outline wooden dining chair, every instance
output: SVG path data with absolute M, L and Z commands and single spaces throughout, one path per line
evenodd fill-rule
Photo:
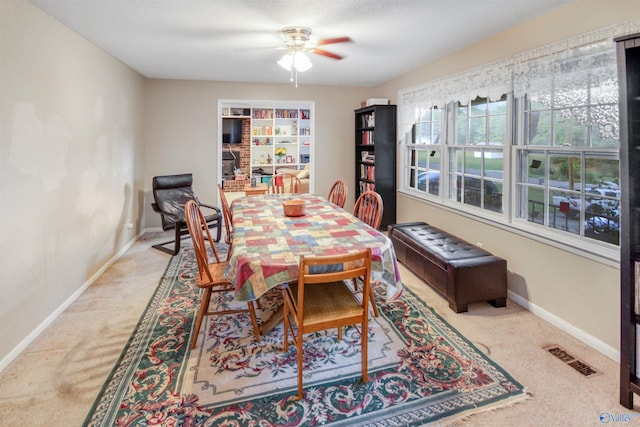
M 280 194 L 285 193 L 284 180 L 283 175 L 276 174 L 271 177 L 267 184 L 268 192 L 270 194 Z
M 287 173 L 283 173 L 285 190 L 287 193 L 298 194 L 302 193 L 302 183 L 296 174 Z
M 188 201 L 185 205 L 185 213 L 188 230 L 192 240 L 197 262 L 199 273 L 196 277 L 196 282 L 199 288 L 204 289 L 204 294 L 197 314 L 195 327 L 191 341 L 191 349 L 195 348 L 199 331 L 204 317 L 208 315 L 225 315 L 244 312 L 249 312 L 251 319 L 256 340 L 260 342 L 260 331 L 258 325 L 253 301 L 247 301 L 247 309 L 234 309 L 218 311 L 209 311 L 210 300 L 213 292 L 234 292 L 234 285 L 225 278 L 224 273 L 227 267 L 228 262 L 221 262 L 203 215 L 195 201 Z M 211 254 L 210 255 L 204 240 L 210 241 Z
M 277 194 L 288 193 L 299 194 L 302 189 L 302 184 L 299 178 L 295 174 L 283 173 L 278 173 L 280 174 L 273 175 L 267 185 L 269 194 Z
M 354 206 L 353 215 L 375 229 L 379 228 L 382 220 L 383 208 L 383 202 L 381 197 L 376 191 L 364 191 L 358 198 Z
M 362 379 L 363 383 L 368 381 L 368 309 L 372 255 L 371 248 L 347 255 L 314 257 L 300 256 L 298 281 L 290 284 L 284 290 L 284 352 L 288 352 L 289 332 L 297 349 L 297 366 L 298 382 L 297 399 L 303 398 L 303 335 L 323 330 L 338 328 L 338 340 L 342 339 L 343 327 L 353 325 L 357 328 L 361 336 L 361 349 Z M 365 285 L 362 298 L 358 298 L 346 284 L 344 280 L 353 280 L 358 277 L 362 277 Z M 342 268 L 330 268 L 336 265 L 342 266 Z M 327 272 L 316 273 L 318 270 Z M 293 323 L 296 327 L 294 332 Z
M 328 200 L 332 203 L 342 208 L 343 208 L 346 201 L 347 191 L 347 184 L 342 180 L 335 181 L 330 190 L 328 196 Z
M 285 184 L 289 181 L 289 191 L 287 192 L 294 194 L 298 194 L 302 193 L 302 182 L 298 176 L 298 175 L 287 173 L 285 173 Z
M 364 191 L 358 198 L 354 206 L 353 215 L 373 228 L 378 229 L 381 223 L 383 211 L 383 202 L 381 197 L 376 191 Z M 371 307 L 376 318 L 379 314 L 374 293 L 370 290 L 369 294 L 371 301 Z M 357 291 L 359 288 L 359 280 L 354 280 L 353 285 Z
M 218 188 L 221 200 L 223 217 L 225 226 L 225 242 L 228 245 L 227 260 L 228 262 L 231 254 L 233 229 L 232 216 L 229 204 L 224 191 L 221 184 L 218 184 Z

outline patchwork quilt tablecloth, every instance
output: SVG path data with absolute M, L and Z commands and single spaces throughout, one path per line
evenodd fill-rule
M 254 300 L 270 289 L 298 279 L 299 256 L 303 254 L 317 256 L 346 254 L 368 247 L 372 247 L 372 277 L 385 283 L 387 287 L 387 300 L 393 300 L 402 294 L 402 286 L 393 245 L 387 236 L 366 224 L 345 210 L 334 205 L 324 198 L 307 194 L 271 194 L 245 197 L 234 200 L 231 206 L 234 227 L 232 253 L 225 276 L 236 286 L 236 300 Z M 297 217 L 286 217 L 281 202 L 290 198 L 305 199 L 305 215 Z

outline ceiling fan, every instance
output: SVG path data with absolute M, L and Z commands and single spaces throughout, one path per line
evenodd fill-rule
M 340 37 L 320 40 L 314 44 L 310 39 L 311 29 L 307 27 L 293 26 L 282 28 L 281 32 L 285 45 L 279 49 L 286 49 L 287 53 L 278 61 L 279 65 L 289 71 L 291 74 L 290 80 L 295 82 L 297 88 L 297 73 L 309 70 L 312 66 L 310 59 L 304 54 L 306 52 L 323 56 L 337 60 L 343 59 L 342 56 L 317 47 L 331 44 L 342 43 L 351 41 L 350 37 Z
M 304 51 L 323 56 L 338 60 L 344 59 L 342 56 L 317 47 L 332 44 L 342 43 L 351 41 L 350 37 L 339 37 L 319 40 L 318 42 L 314 43 L 309 39 L 312 32 L 310 28 L 298 26 L 290 26 L 282 29 L 281 32 L 285 44 L 285 48 L 294 51 Z

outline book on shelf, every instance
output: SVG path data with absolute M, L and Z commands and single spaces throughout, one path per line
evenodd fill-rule
M 375 163 L 375 153 L 374 153 L 367 151 L 362 151 L 361 154 L 361 160 L 364 162 L 370 162 Z
M 294 109 L 276 109 L 276 118 L 286 118 L 284 119 L 291 118 L 298 118 L 298 110 Z
M 303 109 L 301 110 L 300 111 L 300 118 L 304 120 L 309 120 L 310 118 L 310 110 Z
M 372 113 L 363 114 L 361 117 L 361 125 L 363 128 L 367 128 L 374 127 L 375 125 L 375 112 L 370 112 Z
M 360 164 L 361 172 L 361 179 L 365 179 L 371 181 L 375 181 L 375 167 L 376 166 Z
M 268 135 L 272 135 L 273 132 L 272 127 L 268 126 L 263 126 L 261 127 L 253 127 L 253 135 L 256 136 Z
M 273 110 L 271 109 L 253 109 L 252 116 L 253 119 L 273 119 Z
M 374 135 L 373 131 L 369 130 L 367 130 L 362 132 L 362 139 L 361 144 L 364 145 L 374 145 Z

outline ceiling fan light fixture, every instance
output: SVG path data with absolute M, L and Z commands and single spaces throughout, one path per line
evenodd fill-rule
M 293 65 L 297 71 L 302 72 L 308 71 L 313 66 L 310 60 L 302 51 L 296 51 L 293 56 Z
M 301 72 L 307 71 L 312 68 L 312 64 L 310 60 L 307 55 L 300 51 L 296 51 L 294 52 L 290 52 L 284 55 L 277 63 L 283 68 L 288 71 L 292 71 L 292 66 L 296 71 Z
M 279 65 L 283 68 L 288 71 L 291 71 L 291 68 L 293 64 L 293 57 L 290 53 L 286 53 L 277 63 Z
M 312 64 L 309 58 L 304 52 L 304 50 L 310 48 L 309 42 L 310 40 L 311 30 L 306 27 L 290 26 L 292 27 L 285 27 L 282 31 L 282 35 L 286 46 L 288 50 L 286 54 L 277 62 L 281 67 L 290 72 L 290 81 L 295 82 L 296 88 L 298 85 L 298 72 L 304 72 L 312 68 Z

